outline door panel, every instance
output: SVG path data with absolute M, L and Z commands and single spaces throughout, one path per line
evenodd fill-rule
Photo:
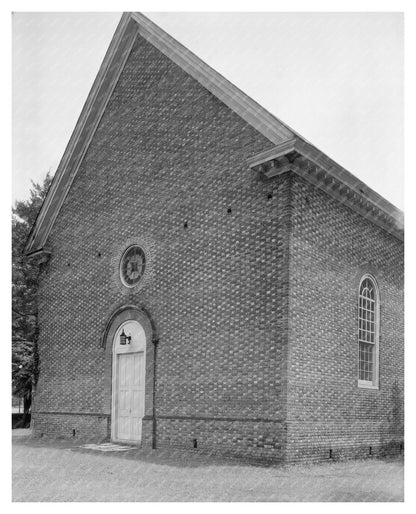
M 133 441 L 141 441 L 141 431 L 142 419 L 144 415 L 144 396 L 145 386 L 144 352 L 136 352 L 132 353 L 118 354 L 117 377 L 116 418 L 117 433 L 116 437 L 120 440 Z
M 129 378 L 130 374 L 129 369 L 129 354 L 121 355 L 118 355 L 118 409 L 118 432 L 117 436 L 121 439 L 128 439 L 130 435 L 129 424 L 130 426 L 130 410 L 131 396 L 129 384 Z
M 132 380 L 131 421 L 133 440 L 141 439 L 141 420 L 144 414 L 144 352 L 132 354 L 133 360 L 132 358 L 133 376 Z

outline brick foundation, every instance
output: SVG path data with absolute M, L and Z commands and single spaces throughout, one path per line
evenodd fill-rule
M 109 416 L 90 413 L 65 414 L 59 413 L 48 413 L 34 412 L 32 420 L 33 437 L 41 437 L 46 436 L 66 438 L 76 438 L 83 441 L 92 441 L 101 442 L 109 439 Z

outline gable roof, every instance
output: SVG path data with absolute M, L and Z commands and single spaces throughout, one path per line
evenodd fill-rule
M 25 248 L 27 254 L 34 254 L 43 249 L 56 219 L 68 193 L 72 183 L 126 62 L 135 40 L 138 34 L 149 42 L 178 65 L 243 119 L 277 146 L 247 160 L 247 165 L 252 168 L 259 167 L 294 149 L 301 155 L 324 171 L 325 181 L 329 175 L 354 194 L 343 199 L 333 193 L 333 188 L 323 188 L 321 184 L 311 181 L 345 203 L 364 203 L 367 207 L 356 210 L 400 239 L 403 239 L 403 213 L 389 202 L 383 198 L 350 173 L 321 152 L 302 137 L 227 80 L 141 13 L 124 13 L 117 28 L 58 167 L 49 191 L 30 233 Z M 301 174 L 298 167 L 292 169 Z

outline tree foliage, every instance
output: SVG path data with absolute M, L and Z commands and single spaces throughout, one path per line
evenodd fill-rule
M 12 384 L 13 394 L 24 399 L 24 410 L 26 414 L 30 407 L 32 386 L 37 377 L 37 301 L 38 269 L 37 264 L 27 259 L 24 255 L 24 246 L 51 183 L 52 179 L 48 172 L 42 184 L 32 182 L 32 186 L 29 199 L 25 201 L 17 201 L 12 211 Z

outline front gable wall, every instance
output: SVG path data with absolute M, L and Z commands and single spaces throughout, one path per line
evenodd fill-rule
M 236 434 L 248 441 L 248 454 L 261 455 L 265 448 L 252 441 L 258 437 L 268 439 L 274 456 L 279 459 L 284 438 L 281 424 L 284 414 L 283 384 L 286 319 L 288 237 L 286 224 L 289 177 L 282 177 L 272 184 L 259 181 L 257 175 L 247 168 L 245 159 L 274 145 L 143 38 L 138 37 L 47 241 L 53 255 L 42 278 L 40 297 L 40 339 L 42 371 L 36 399 L 39 428 L 49 412 L 65 411 L 68 426 L 77 422 L 76 413 L 88 411 L 102 416 L 101 430 L 105 434 L 110 407 L 103 391 L 105 355 L 100 345 L 101 334 L 112 313 L 125 303 L 139 306 L 150 312 L 158 327 L 160 337 L 156 403 L 160 429 L 159 444 L 187 445 L 192 431 L 204 431 L 205 444 L 223 444 L 237 452 Z M 127 295 L 117 284 L 114 257 L 134 237 L 149 249 L 151 277 L 139 292 Z

